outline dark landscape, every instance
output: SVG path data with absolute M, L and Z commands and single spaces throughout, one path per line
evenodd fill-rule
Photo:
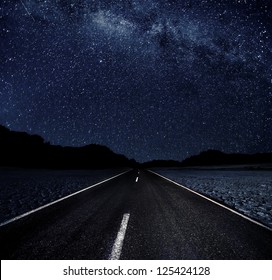
M 0 126 L 0 151 L 1 155 L 0 162 L 0 166 L 9 166 L 29 168 L 72 169 L 101 168 L 132 166 L 135 165 L 135 161 L 127 159 L 125 156 L 116 154 L 108 148 L 104 146 L 91 144 L 83 147 L 64 147 L 52 145 L 44 141 L 44 139 L 38 135 L 30 135 L 24 132 L 19 132 L 11 131 L 3 126 Z
M 118 177 L 47 207 L 0 226 L 1 259 L 124 259 L 219 259 L 272 259 L 272 233 L 269 229 L 246 219 L 174 184 L 150 172 L 143 170 L 132 170 Z M 116 248 L 116 237 L 122 221 L 125 215 L 129 217 L 124 242 Z
M 2 244 L 6 244 L 1 251 L 1 257 L 5 259 L 53 259 L 81 258 L 104 259 L 110 258 L 110 249 L 113 245 L 114 232 L 123 213 L 130 213 L 132 218 L 127 239 L 122 254 L 122 259 L 262 259 L 271 258 L 270 248 L 272 244 L 271 231 L 272 221 L 270 213 L 271 206 L 271 184 L 272 180 L 270 154 L 243 155 L 239 154 L 228 155 L 218 151 L 206 151 L 199 155 L 187 159 L 182 162 L 159 160 L 144 163 L 140 163 L 117 154 L 105 147 L 97 145 L 88 145 L 84 147 L 64 147 L 51 145 L 45 142 L 42 137 L 21 132 L 15 132 L 1 126 L 0 134 L 1 149 L 0 190 L 1 194 L 0 239 Z M 208 197 L 257 221 L 257 225 L 215 205 L 198 197 L 147 171 L 150 168 L 156 172 Z M 189 246 L 183 239 L 184 226 L 182 222 L 185 218 L 188 227 L 186 231 L 190 236 L 194 231 L 194 237 Z M 207 233 L 211 237 L 205 250 L 199 246 L 205 240 L 201 238 L 202 230 L 207 227 Z M 88 250 L 75 250 L 86 244 L 85 235 L 92 236 L 92 241 Z M 158 245 L 165 238 L 175 235 L 175 239 L 168 244 Z M 81 216 L 75 229 L 68 229 L 73 219 L 77 219 Z M 200 218 L 201 214 L 194 211 L 206 211 L 206 226 Z M 61 235 L 65 236 L 61 244 L 55 242 L 55 236 Z M 87 222 L 93 225 L 91 232 L 84 227 Z M 100 182 L 116 176 L 120 177 L 101 184 Z M 93 184 L 98 184 L 94 189 L 84 190 Z M 139 250 L 141 243 L 145 244 L 146 250 Z M 82 238 L 73 239 L 74 234 L 80 234 Z M 18 232 L 23 232 L 23 239 L 18 238 Z M 135 243 L 135 239 L 139 234 L 143 237 Z M 222 250 L 222 246 L 226 246 L 232 250 Z M 213 244 L 214 239 L 218 240 L 217 245 Z M 97 219 L 106 224 L 98 224 Z M 235 240 L 235 235 L 243 236 Z M 151 225 L 145 230 L 146 223 Z M 64 249 L 69 242 L 69 249 Z M 241 252 L 240 245 L 245 248 Z M 226 233 L 228 238 L 222 238 Z M 147 215 L 146 219 L 140 218 Z M 38 237 L 33 239 L 33 234 Z
M 137 167 L 141 168 L 162 167 L 184 167 L 207 166 L 242 165 L 257 165 L 272 164 L 272 153 L 242 154 L 226 154 L 222 152 L 214 150 L 209 150 L 195 156 L 192 156 L 182 161 L 170 160 L 154 160 L 149 162 L 139 163 L 132 159 L 128 159 L 126 156 L 115 153 L 105 146 L 92 144 L 81 147 L 65 147 L 53 145 L 45 141 L 40 135 L 31 135 L 25 132 L 12 131 L 0 124 L 0 149 L 1 155 L 0 162 L 0 166 L 11 167 L 38 168 L 63 169 L 97 169 L 115 167 Z

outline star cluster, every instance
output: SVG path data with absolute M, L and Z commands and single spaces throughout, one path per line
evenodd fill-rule
M 3 0 L 0 4 L 0 123 L 12 129 L 39 134 L 53 144 L 78 146 L 94 143 L 106 145 L 116 152 L 124 154 L 141 162 L 154 159 L 174 159 L 179 160 L 208 149 L 216 149 L 226 152 L 236 152 L 251 153 L 272 151 L 272 38 L 272 6 L 269 0 L 224 1 L 220 0 L 126 0 L 119 1 L 93 0 Z

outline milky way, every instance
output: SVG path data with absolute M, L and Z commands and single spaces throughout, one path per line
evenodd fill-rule
M 0 5 L 0 105 L 0 123 L 12 129 L 40 135 L 53 144 L 80 146 L 92 143 L 106 145 L 116 152 L 141 161 L 156 159 L 182 159 L 208 149 L 216 149 L 226 152 L 256 153 L 272 151 L 272 36 L 272 9 L 270 0 L 223 1 L 218 0 L 174 1 L 158 0 L 94 1 L 87 0 L 73 1 L 3 0 Z

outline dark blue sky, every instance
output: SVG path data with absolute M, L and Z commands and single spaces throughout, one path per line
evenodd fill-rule
M 155 159 L 181 159 L 208 149 L 217 149 L 222 151 L 251 153 L 272 151 L 272 42 L 271 38 L 272 26 L 271 1 L 235 0 L 224 1 L 214 0 L 177 1 L 157 0 L 96 1 L 86 0 L 72 1 L 2 0 L 0 4 L 0 123 L 12 129 L 38 134 L 54 144 L 79 146 L 92 143 L 106 145 L 114 151 L 140 161 Z

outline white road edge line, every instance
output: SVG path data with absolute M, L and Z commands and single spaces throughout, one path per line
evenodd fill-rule
M 139 177 L 137 177 L 135 182 L 138 182 Z
M 0 223 L 0 227 L 1 227 L 15 221 L 27 216 L 31 214 L 41 210 L 52 205 L 64 200 L 71 197 L 76 195 L 87 190 L 97 186 L 106 182 L 122 175 L 132 170 L 128 170 L 126 171 L 121 173 L 107 179 L 97 183 L 88 187 L 71 194 L 61 198 L 49 203 L 37 208 L 25 213 L 15 217 L 11 219 L 4 222 Z
M 186 187 L 174 181 L 159 174 L 153 171 L 149 170 L 148 171 L 158 176 L 179 186 L 209 201 L 230 211 L 235 214 L 236 214 L 245 219 L 266 229 L 267 229 L 270 231 L 272 231 L 272 229 L 265 225 L 244 215 L 220 203 L 209 198 L 204 195 L 201 194 Z
M 125 213 L 122 220 L 121 225 L 114 243 L 111 254 L 109 258 L 109 260 L 119 260 L 119 259 L 121 255 L 123 243 L 125 236 L 128 223 L 130 215 L 129 213 Z

